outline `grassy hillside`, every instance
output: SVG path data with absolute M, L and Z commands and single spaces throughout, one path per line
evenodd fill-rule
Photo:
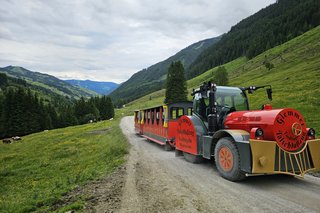
M 98 94 L 90 90 L 79 87 L 74 86 L 68 83 L 53 76 L 37 72 L 34 72 L 21 67 L 13 66 L 7 66 L 9 67 L 0 68 L 0 72 L 4 73 L 10 77 L 21 79 L 27 82 L 29 88 L 39 91 L 44 94 L 48 94 L 50 97 L 53 94 L 55 94 L 68 97 L 72 99 L 77 99 L 81 97 L 87 97 L 98 96 Z
M 23 138 L 21 142 L 10 144 L 0 144 L 0 212 L 25 212 L 36 211 L 45 212 L 49 211 L 51 206 L 65 193 L 75 187 L 83 184 L 89 180 L 93 180 L 108 174 L 118 166 L 124 162 L 124 156 L 127 152 L 128 144 L 119 127 L 119 118 L 118 120 L 108 121 L 48 131 L 30 135 Z M 79 199 L 74 206 L 81 206 L 84 201 Z
M 297 109 L 305 116 L 308 126 L 313 127 L 320 133 L 320 79 L 320 26 L 298 37 L 265 52 L 250 60 L 248 60 L 244 57 L 239 58 L 224 65 L 229 74 L 229 86 L 242 86 L 271 84 L 273 88 L 273 99 L 272 103 L 275 108 L 291 107 Z M 164 89 L 156 92 L 131 102 L 123 112 L 131 114 L 134 109 L 144 108 L 155 105 L 162 104 L 164 99 Z M 201 83 L 212 79 L 213 73 L 218 69 L 216 67 L 188 81 L 188 87 L 190 92 L 192 88 L 198 87 Z M 264 90 L 255 92 L 257 93 L 249 95 L 250 105 L 251 109 L 259 109 L 262 105 L 268 101 Z M 268 70 L 263 64 L 266 60 L 273 64 L 275 68 Z

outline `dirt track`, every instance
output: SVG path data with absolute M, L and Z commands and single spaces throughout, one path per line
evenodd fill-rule
M 91 200 L 88 200 L 88 205 L 85 209 L 86 212 L 207 212 L 320 212 L 320 178 L 307 175 L 303 180 L 287 176 L 261 176 L 251 177 L 240 183 L 230 182 L 220 177 L 212 160 L 199 164 L 187 163 L 183 157 L 175 157 L 174 152 L 167 152 L 160 146 L 134 134 L 133 117 L 124 117 L 121 122 L 122 131 L 128 138 L 132 146 L 128 158 L 128 163 L 106 179 L 88 186 L 80 194 L 92 194 Z

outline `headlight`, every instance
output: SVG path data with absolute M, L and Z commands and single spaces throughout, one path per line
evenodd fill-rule
M 258 128 L 256 131 L 255 136 L 258 137 L 262 137 L 264 133 L 262 129 Z
M 252 128 L 250 132 L 250 138 L 253 139 L 263 140 L 264 133 L 262 129 L 260 128 Z
M 308 138 L 311 139 L 315 139 L 315 134 L 316 136 L 315 130 L 312 128 L 307 128 L 308 133 L 306 134 L 308 134 Z

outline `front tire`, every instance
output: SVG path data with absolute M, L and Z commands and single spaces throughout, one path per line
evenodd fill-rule
M 245 174 L 240 168 L 240 157 L 238 149 L 235 144 L 234 140 L 232 138 L 226 137 L 225 138 L 221 138 L 217 143 L 215 147 L 215 161 L 218 171 L 222 177 L 231 181 L 239 181 L 245 179 Z

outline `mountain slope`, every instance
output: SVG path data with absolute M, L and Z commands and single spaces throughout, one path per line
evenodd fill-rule
M 9 67 L 0 68 L 0 72 L 4 73 L 10 77 L 13 77 L 19 79 L 25 80 L 29 84 L 37 89 L 45 91 L 50 92 L 50 91 L 59 95 L 66 96 L 72 99 L 76 99 L 82 97 L 86 97 L 97 96 L 98 94 L 92 91 L 87 90 L 82 88 L 76 87 L 53 76 L 47 74 L 43 74 L 38 72 L 34 72 L 21 67 L 13 66 L 7 66 Z
M 71 79 L 73 80 L 64 80 L 68 83 L 72 84 L 72 85 L 81 87 L 95 92 L 101 95 L 107 95 L 117 88 L 119 85 L 119 84 L 111 82 L 102 82 L 87 80 L 75 80 Z
M 290 107 L 299 110 L 304 116 L 309 127 L 313 127 L 319 135 L 320 129 L 320 99 L 318 94 L 320 94 L 320 74 L 319 70 L 320 64 L 320 26 L 319 26 L 283 44 L 273 48 L 248 61 L 244 56 L 223 65 L 228 70 L 230 86 L 244 86 L 257 85 L 255 86 L 270 84 L 273 89 L 273 99 L 272 104 L 274 108 L 279 108 Z M 165 90 L 164 89 L 138 99 L 126 105 L 126 110 L 130 115 L 134 110 L 162 104 L 164 99 Z M 189 94 L 193 88 L 196 88 L 204 82 L 210 80 L 214 82 L 213 75 L 219 67 L 215 67 L 196 77 L 188 81 Z M 254 95 L 249 95 L 250 109 L 260 109 L 262 104 L 268 103 L 265 90 L 257 90 Z M 267 60 L 275 66 L 270 70 L 265 67 L 264 63 Z
M 270 48 L 283 43 L 307 31 L 320 24 L 320 0 L 278 0 L 277 2 L 261 10 L 255 14 L 243 20 L 236 25 L 232 27 L 230 31 L 222 37 L 220 41 L 203 51 L 191 65 L 187 72 L 187 76 L 189 79 L 198 75 L 215 66 L 226 63 L 244 55 L 250 59 Z
M 180 60 L 183 64 L 186 69 L 204 49 L 220 40 L 220 37 L 217 37 L 197 42 L 180 51 L 176 54 L 165 60 L 149 67 L 136 73 L 128 80 L 122 84 L 114 91 L 109 95 L 115 100 L 124 99 L 129 100 L 127 99 L 133 100 L 144 95 L 160 89 L 161 89 L 164 83 L 166 76 L 167 70 L 170 64 L 174 61 Z

